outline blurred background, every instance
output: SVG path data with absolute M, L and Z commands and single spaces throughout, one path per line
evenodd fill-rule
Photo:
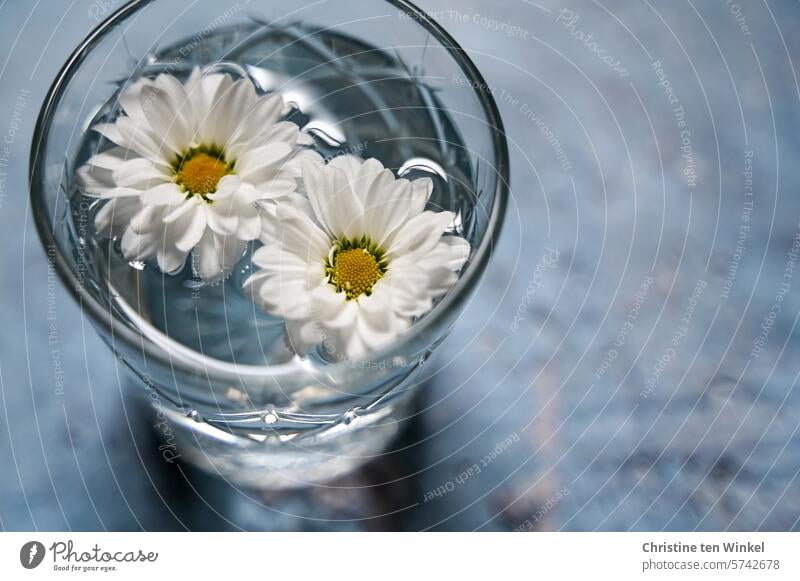
M 800 393 L 795 389 L 800 369 L 800 169 L 800 86 L 798 82 L 800 6 L 797 1 L 716 2 L 465 0 L 418 1 L 468 51 L 491 87 L 506 125 L 512 160 L 512 194 L 500 245 L 474 299 L 425 372 L 414 419 L 392 451 L 345 479 L 303 490 L 267 493 L 241 489 L 161 457 L 157 436 L 131 382 L 51 270 L 31 220 L 26 181 L 32 129 L 46 91 L 66 58 L 92 28 L 122 4 L 121 0 L 0 1 L 0 262 L 0 530 L 792 530 L 800 528 Z

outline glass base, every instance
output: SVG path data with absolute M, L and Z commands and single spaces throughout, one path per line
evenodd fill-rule
M 413 390 L 406 390 L 394 399 L 391 404 L 372 411 L 348 412 L 331 425 L 304 432 L 285 434 L 265 428 L 261 434 L 250 432 L 244 435 L 213 426 L 203 420 L 159 404 L 153 407 L 157 417 L 155 425 L 161 439 L 159 450 L 168 462 L 185 461 L 233 484 L 250 488 L 276 490 L 302 487 L 332 480 L 342 476 L 379 457 L 402 429 L 402 423 L 413 414 Z

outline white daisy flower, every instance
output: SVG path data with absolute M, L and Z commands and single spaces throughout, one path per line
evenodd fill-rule
M 196 68 L 185 83 L 168 74 L 138 81 L 120 95 L 119 102 L 125 114 L 113 121 L 93 128 L 117 146 L 93 156 L 78 172 L 78 186 L 88 195 L 110 200 L 99 210 L 94 223 L 101 236 L 121 236 L 121 250 L 127 259 L 140 261 L 155 257 L 160 268 L 170 274 L 183 268 L 189 251 L 197 253 L 192 263 L 199 277 L 213 281 L 228 272 L 242 256 L 247 242 L 260 236 L 265 218 L 261 208 L 296 191 L 301 159 L 318 154 L 297 147 L 312 142 L 293 122 L 281 121 L 287 109 L 280 94 L 258 95 L 250 79 L 235 80 L 226 74 L 203 74 Z
M 305 353 L 320 343 L 333 356 L 356 358 L 390 343 L 411 326 L 413 320 L 431 309 L 435 298 L 447 292 L 457 280 L 458 272 L 469 256 L 470 246 L 466 239 L 446 233 L 455 218 L 452 212 L 425 211 L 433 183 L 427 178 L 414 180 L 398 179 L 375 158 L 365 161 L 353 156 L 339 156 L 326 165 L 307 163 L 303 165 L 303 179 L 308 198 L 295 194 L 276 207 L 277 221 L 275 238 L 268 239 L 254 254 L 253 263 L 260 268 L 245 283 L 248 292 L 266 312 L 285 318 L 290 346 L 298 353 Z

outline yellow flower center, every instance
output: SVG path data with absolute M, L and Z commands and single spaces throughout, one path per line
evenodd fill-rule
M 199 152 L 189 155 L 180 162 L 176 172 L 176 181 L 190 194 L 199 195 L 203 197 L 216 191 L 219 181 L 230 172 L 230 168 L 221 155 L 215 156 L 205 152 Z
M 337 253 L 332 266 L 329 270 L 331 283 L 335 285 L 338 291 L 344 291 L 347 295 L 347 299 L 352 300 L 363 294 L 370 294 L 375 283 L 383 276 L 383 269 L 374 255 L 365 248 L 352 248 Z

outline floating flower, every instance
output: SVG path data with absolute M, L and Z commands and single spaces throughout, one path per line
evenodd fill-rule
M 307 199 L 296 194 L 276 206 L 276 233 L 254 254 L 253 261 L 259 269 L 244 283 L 249 292 L 264 311 L 285 318 L 289 343 L 296 352 L 303 353 L 322 343 L 333 356 L 354 358 L 386 345 L 409 328 L 413 320 L 432 309 L 434 299 L 446 293 L 457 280 L 457 273 L 469 256 L 470 246 L 464 238 L 446 233 L 455 218 L 452 212 L 425 211 L 433 183 L 427 178 L 414 180 L 398 179 L 376 159 L 364 161 L 353 156 L 339 156 L 326 165 L 306 163 L 303 167 L 303 178 Z
M 242 256 L 247 242 L 259 237 L 266 217 L 261 208 L 296 191 L 301 159 L 318 154 L 298 147 L 311 141 L 294 123 L 282 120 L 287 109 L 280 94 L 259 95 L 249 78 L 236 80 L 224 73 L 203 74 L 196 68 L 185 83 L 168 74 L 135 82 L 118 97 L 124 113 L 114 121 L 93 128 L 117 146 L 93 156 L 78 172 L 78 184 L 87 195 L 108 199 L 95 218 L 96 229 L 101 236 L 121 236 L 121 250 L 128 260 L 144 260 L 155 257 L 160 268 L 170 274 L 182 269 L 191 250 L 197 254 L 192 262 L 198 276 L 211 281 L 227 273 Z

